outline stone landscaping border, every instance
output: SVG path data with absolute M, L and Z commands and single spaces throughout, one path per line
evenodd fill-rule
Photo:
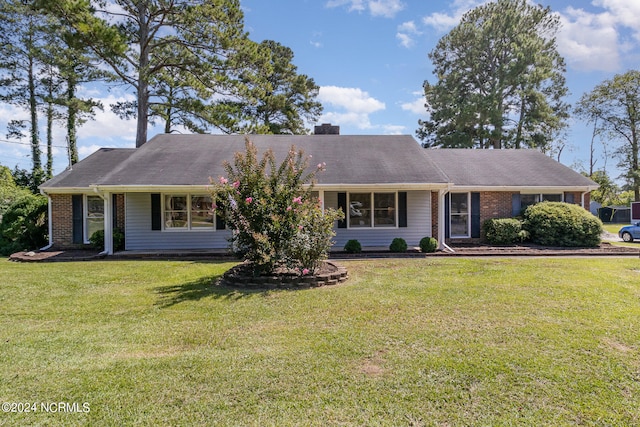
M 331 262 L 325 261 L 321 269 L 321 273 L 314 275 L 307 275 L 303 276 L 288 274 L 265 276 L 255 276 L 248 274 L 245 262 L 236 266 L 224 273 L 217 283 L 218 285 L 236 287 L 251 289 L 293 289 L 317 287 L 328 285 L 334 285 L 345 282 L 348 278 L 348 273 L 346 268 Z

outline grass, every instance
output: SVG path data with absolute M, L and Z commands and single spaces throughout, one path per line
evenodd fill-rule
M 17 264 L 0 259 L 0 401 L 5 402 L 65 402 L 91 405 L 88 413 L 19 413 L 0 413 L 0 425 L 114 425 L 372 426 L 545 425 L 640 425 L 640 261 L 636 258 L 509 258 L 453 259 L 429 258 L 425 259 L 345 261 L 351 277 L 344 285 L 297 291 L 248 292 L 210 286 L 211 281 L 233 265 L 228 263 L 136 261 L 110 261 L 40 264 Z

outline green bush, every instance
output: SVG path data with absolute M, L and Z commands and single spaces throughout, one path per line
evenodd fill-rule
M 90 236 L 89 241 L 94 248 L 98 250 L 104 250 L 104 230 L 98 230 Z M 120 229 L 116 228 L 113 232 L 113 247 L 114 251 L 124 250 L 125 244 L 125 238 L 124 234 Z
M 599 245 L 603 228 L 602 222 L 589 212 L 577 205 L 560 202 L 542 202 L 528 207 L 525 211 L 523 227 L 530 233 L 531 239 L 534 243 L 547 246 L 574 247 L 591 247 Z
M 408 248 L 408 246 L 406 242 L 403 238 L 394 238 L 392 242 L 389 247 L 390 252 L 406 252 Z
M 488 243 L 496 245 L 507 245 L 526 240 L 530 234 L 522 228 L 523 225 L 521 221 L 515 218 L 495 218 L 486 220 L 483 224 L 483 237 Z
M 344 251 L 350 253 L 360 253 L 362 249 L 360 242 L 357 240 L 350 240 L 348 241 L 347 241 L 344 247 Z
M 431 253 L 435 252 L 438 247 L 438 243 L 436 239 L 432 237 L 425 237 L 420 240 L 419 245 L 422 253 Z
M 318 198 L 312 195 L 315 174 L 325 169 L 326 164 L 320 163 L 314 168 L 309 167 L 309 157 L 292 147 L 280 165 L 276 164 L 275 156 L 272 150 L 267 150 L 259 160 L 257 147 L 247 139 L 245 153 L 235 153 L 233 165 L 226 161 L 224 165 L 227 176 L 211 182 L 212 199 L 216 201 L 214 208 L 233 232 L 229 244 L 234 252 L 241 252 L 246 260 L 252 263 L 254 274 L 270 274 L 283 266 L 291 270 L 306 274 L 313 273 L 327 255 L 332 243 L 334 221 L 344 218 L 343 212 L 335 209 L 322 209 Z
M 48 242 L 48 235 L 47 216 L 48 203 L 47 198 L 41 195 L 26 194 L 18 199 L 4 212 L 0 226 L 0 254 L 6 255 L 23 250 L 35 250 L 45 246 Z

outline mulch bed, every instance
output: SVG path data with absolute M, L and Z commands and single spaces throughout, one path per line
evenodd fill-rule
M 301 275 L 290 271 L 284 270 L 277 271 L 270 275 L 254 275 L 251 263 L 245 262 L 237 265 L 224 273 L 217 283 L 219 285 L 246 288 L 269 289 L 292 289 L 316 287 L 341 283 L 347 280 L 348 276 L 346 268 L 325 260 L 313 275 Z
M 351 254 L 340 251 L 332 252 L 329 258 L 336 259 L 396 258 L 418 258 L 434 256 L 636 256 L 640 256 L 640 243 L 635 247 L 623 247 L 613 245 L 607 242 L 603 242 L 596 248 L 580 248 L 550 247 L 534 245 L 491 246 L 482 244 L 458 245 L 451 246 L 454 252 L 440 251 L 430 254 L 425 254 L 413 249 L 404 253 L 394 253 L 387 251 L 367 251 L 356 254 Z M 12 254 L 9 258 L 11 261 L 28 262 L 51 262 L 95 260 L 104 258 L 109 259 L 148 259 L 146 255 L 128 255 L 124 252 L 114 256 L 106 257 L 95 250 L 61 250 L 59 251 L 25 251 Z M 185 250 L 183 254 L 157 257 L 161 258 L 184 259 L 195 257 Z M 224 257 L 219 254 L 208 254 L 200 253 L 197 258 L 218 259 L 229 259 L 229 256 Z

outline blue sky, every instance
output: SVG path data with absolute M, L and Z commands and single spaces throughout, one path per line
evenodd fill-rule
M 415 134 L 419 119 L 426 117 L 422 95 L 422 84 L 425 79 L 433 82 L 432 65 L 427 56 L 439 39 L 458 23 L 463 13 L 484 2 L 473 0 L 436 1 L 413 0 L 240 0 L 245 16 L 245 28 L 255 42 L 270 39 L 292 48 L 298 71 L 313 78 L 320 87 L 319 99 L 325 108 L 319 123 L 330 122 L 341 127 L 341 134 Z M 557 37 L 559 49 L 567 64 L 567 84 L 571 93 L 567 101 L 573 105 L 582 94 L 601 82 L 627 70 L 640 68 L 640 0 L 541 0 L 541 4 L 548 6 L 561 17 L 562 27 Z M 121 121 L 106 109 L 79 130 L 79 150 L 81 159 L 101 147 L 135 147 L 135 122 Z M 585 123 L 572 118 L 566 137 L 567 145 L 560 157 L 560 162 L 575 168 L 588 166 L 591 128 Z M 0 142 L 0 163 L 12 167 L 16 165 L 30 170 L 29 146 Z M 84 88 L 84 92 L 102 100 L 105 105 L 130 98 L 134 96 L 121 87 L 109 88 Z M 605 156 L 602 145 L 597 144 L 597 168 L 605 167 L 610 174 L 617 175 L 616 162 L 611 156 Z M 4 126 L 9 119 L 27 115 L 0 104 L 0 139 L 4 141 Z M 55 148 L 54 173 L 60 172 L 68 165 L 64 148 Z M 64 131 L 60 129 L 55 132 L 57 146 L 64 146 Z M 149 137 L 161 132 L 161 128 L 150 128 Z

